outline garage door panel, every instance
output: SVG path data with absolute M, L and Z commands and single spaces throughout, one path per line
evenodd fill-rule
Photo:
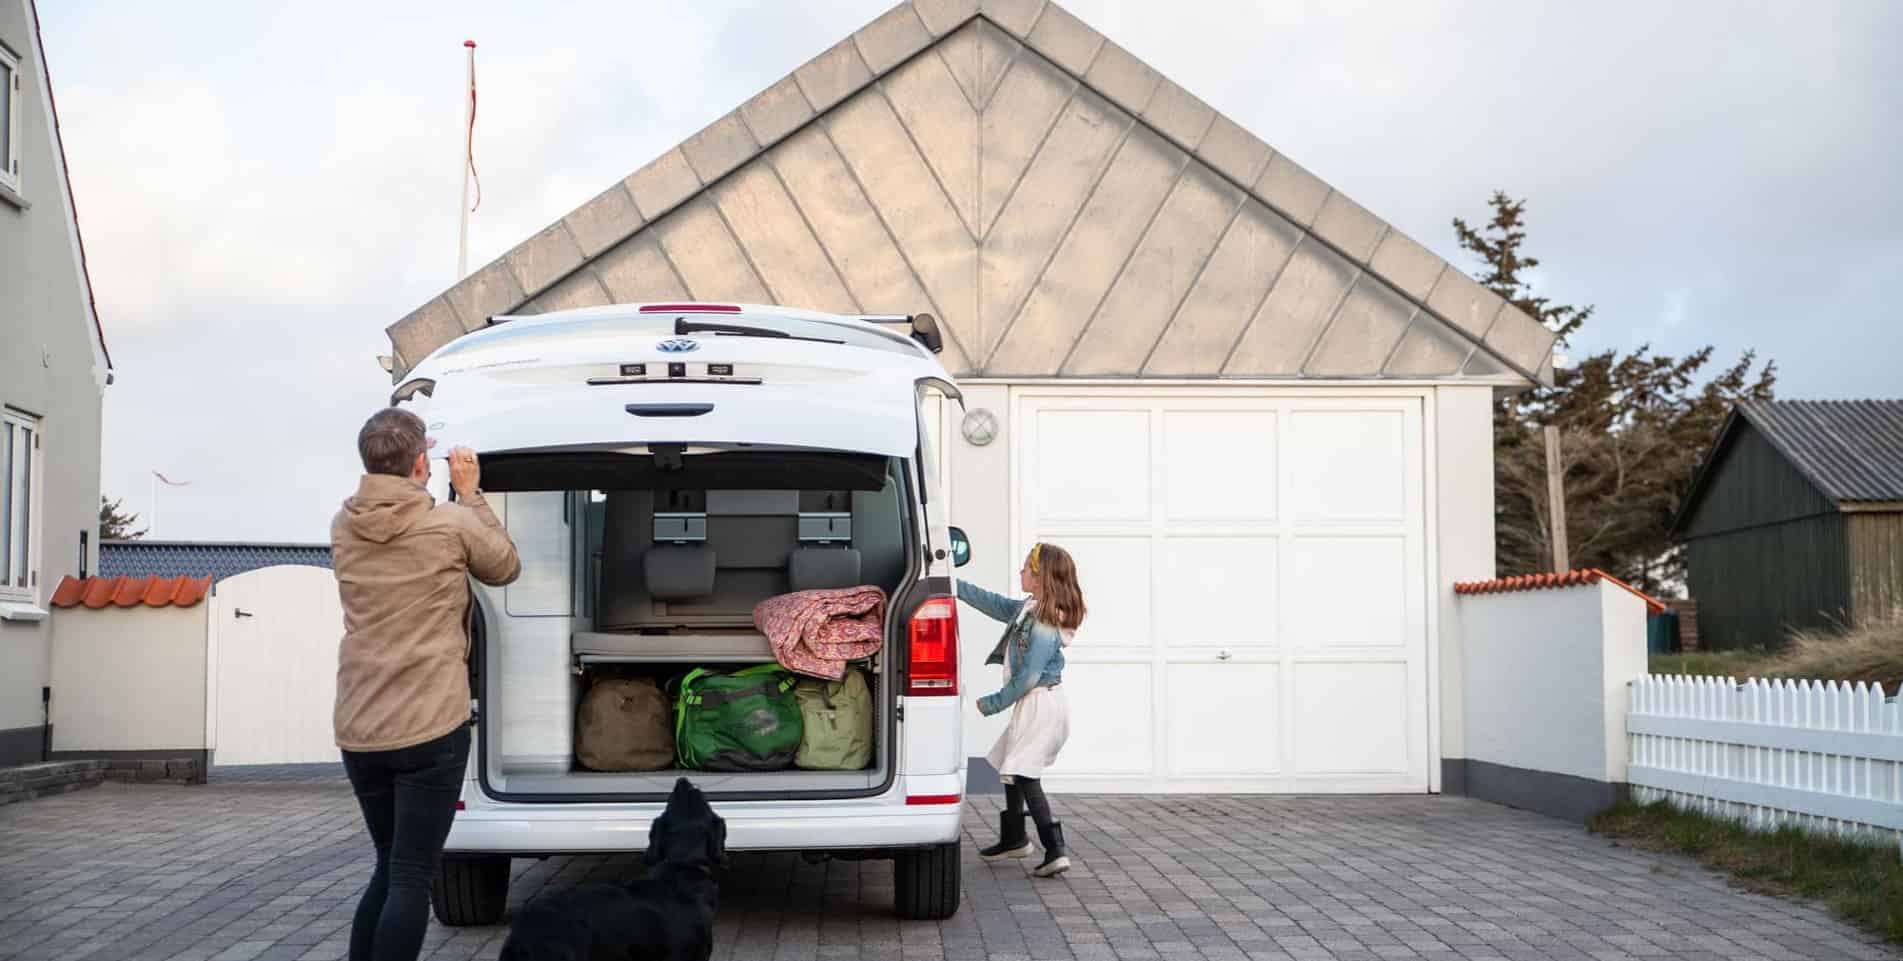
M 1320 537 L 1306 536 L 1293 538 L 1287 546 L 1281 587 L 1283 635 L 1288 646 L 1301 649 L 1336 648 L 1401 647 L 1416 643 L 1416 630 L 1409 617 L 1407 537 L 1391 536 Z
M 1290 413 L 1285 459 L 1289 476 L 1290 511 L 1299 520 L 1386 520 L 1398 522 L 1406 517 L 1408 504 L 1407 419 L 1400 410 L 1298 410 Z
M 1272 776 L 1281 771 L 1280 668 L 1276 662 L 1233 662 L 1173 663 L 1166 668 L 1166 756 L 1173 776 Z
M 1146 521 L 1151 515 L 1151 467 L 1150 412 L 1146 410 L 1081 410 L 1055 409 L 1036 412 L 1034 480 L 1038 519 L 1043 522 L 1083 522 Z
M 1070 552 L 1077 565 L 1079 582 L 1088 610 L 1086 620 L 1075 636 L 1074 646 L 1081 649 L 1099 649 L 1109 647 L 1149 647 L 1152 643 L 1152 540 L 1142 536 L 1038 535 L 1037 540 L 1058 543 Z
M 1053 770 L 1053 785 L 1101 791 L 1419 792 L 1429 787 L 1429 624 L 1423 399 L 1398 391 L 1131 387 L 1013 388 L 1016 537 L 1020 550 L 1039 540 L 1061 543 L 1075 553 L 1090 613 L 1068 653 L 1065 692 L 1074 710 L 1071 740 Z
M 1164 643 L 1172 647 L 1213 645 L 1273 647 L 1276 643 L 1277 580 L 1279 541 L 1275 536 L 1241 536 L 1231 537 L 1175 535 L 1163 538 L 1156 587 L 1167 603 L 1158 627 Z
M 1153 705 L 1155 680 L 1152 665 L 1145 663 L 1084 663 L 1070 661 L 1062 689 L 1070 705 L 1070 735 L 1051 773 L 1071 775 L 1112 774 L 1149 774 L 1155 767 L 1153 744 Z
M 1163 416 L 1163 505 L 1165 517 L 1173 521 L 1268 521 L 1276 517 L 1276 413 L 1271 410 L 1170 410 Z
M 1410 772 L 1410 716 L 1415 706 L 1411 703 L 1408 663 L 1401 661 L 1298 661 L 1292 669 L 1291 700 L 1300 729 L 1295 741 L 1295 767 L 1297 774 L 1401 774 Z

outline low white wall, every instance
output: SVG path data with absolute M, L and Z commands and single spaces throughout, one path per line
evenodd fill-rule
M 54 751 L 198 751 L 208 748 L 206 725 L 206 635 L 211 604 L 201 603 L 191 607 L 67 608 L 52 612 L 51 707 Z
M 1577 800 L 1565 797 L 1570 781 L 1524 777 L 1520 772 L 1566 776 L 1602 785 L 1621 785 L 1627 781 L 1627 684 L 1646 675 L 1646 603 L 1616 584 L 1601 581 L 1583 586 L 1461 596 L 1456 605 L 1465 653 L 1462 698 L 1465 723 L 1464 760 L 1472 763 L 1466 777 L 1469 793 L 1569 815 L 1579 814 L 1610 797 L 1601 793 Z

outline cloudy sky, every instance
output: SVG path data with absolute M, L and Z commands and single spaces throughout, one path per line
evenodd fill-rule
M 148 514 L 151 469 L 192 484 L 159 494 L 156 537 L 324 541 L 328 516 L 355 483 L 354 430 L 390 389 L 374 358 L 389 349 L 382 329 L 454 281 L 464 38 L 479 40 L 481 207 L 471 226 L 471 266 L 483 264 L 881 13 L 883 0 L 562 3 L 559 15 L 507 2 L 268 4 L 203 0 L 185 4 L 39 0 L 99 307 L 119 373 L 107 396 L 104 490 Z M 1531 199 L 1530 243 L 1544 293 L 1600 311 L 1574 351 L 1648 343 L 1672 352 L 1713 343 L 1724 358 L 1751 348 L 1779 363 L 1783 396 L 1838 397 L 1903 394 L 1903 313 L 1887 295 L 1903 272 L 1902 65 L 1892 54 L 1903 29 L 1903 2 L 1376 2 L 1372 0 L 1069 0 L 1069 9 L 1370 209 L 1452 258 L 1451 217 L 1480 218 L 1493 188 Z

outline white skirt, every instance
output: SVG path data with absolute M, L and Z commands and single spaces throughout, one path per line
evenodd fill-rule
M 1068 703 L 1060 688 L 1036 687 L 1014 704 L 1009 724 L 985 757 L 1007 784 L 1015 777 L 1041 778 L 1046 767 L 1053 763 L 1068 737 L 1069 721 Z

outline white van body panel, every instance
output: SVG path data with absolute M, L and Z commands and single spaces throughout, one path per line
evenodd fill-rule
M 428 396 L 416 398 L 439 457 L 457 445 L 485 454 L 582 449 L 605 450 L 668 443 L 728 448 L 735 445 L 870 453 L 917 462 L 922 489 L 911 492 L 916 542 L 930 547 L 917 575 L 952 585 L 944 474 L 920 419 L 921 399 L 928 389 L 956 399 L 950 376 L 935 356 L 910 338 L 865 320 L 745 304 L 736 312 L 642 312 L 639 305 L 619 305 L 508 320 L 445 345 L 415 367 L 407 383 L 428 382 Z M 961 695 L 896 698 L 899 719 L 890 787 L 878 795 L 828 800 L 717 800 L 732 850 L 860 850 L 928 847 L 957 841 L 965 774 Z M 445 849 L 456 854 L 554 854 L 642 850 L 661 804 L 562 800 L 502 801 L 484 792 L 480 744 L 472 753 L 462 802 Z M 501 589 L 479 588 L 489 629 L 499 639 L 508 671 L 529 669 L 508 659 L 535 658 L 536 671 L 563 668 L 558 684 L 566 684 L 567 633 L 580 621 L 561 599 L 572 589 L 564 582 L 548 585 L 549 606 L 513 604 Z M 678 318 L 782 331 L 787 337 L 675 332 Z M 694 416 L 635 416 L 627 406 L 655 404 L 710 406 Z M 648 373 L 636 382 L 622 382 L 630 365 L 645 365 Z M 664 340 L 694 340 L 692 350 L 663 350 Z M 687 364 L 686 377 L 668 377 L 667 364 Z M 709 365 L 732 365 L 732 374 L 710 375 Z

